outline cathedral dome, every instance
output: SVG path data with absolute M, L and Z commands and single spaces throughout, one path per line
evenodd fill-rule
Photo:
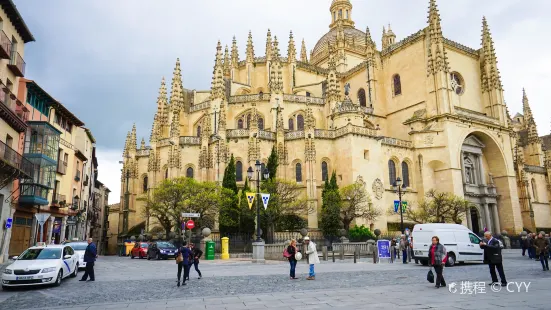
M 355 28 L 349 27 L 343 27 L 345 42 L 346 46 L 354 47 L 354 49 L 358 49 L 364 53 L 367 47 L 366 40 L 366 33 L 362 31 Z M 335 45 L 337 41 L 338 28 L 333 28 L 320 39 L 315 46 L 313 50 L 311 55 L 312 59 L 317 59 L 318 56 L 328 51 L 328 44 Z

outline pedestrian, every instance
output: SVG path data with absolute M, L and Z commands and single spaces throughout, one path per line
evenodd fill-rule
M 191 254 L 190 255 L 188 262 L 188 271 L 186 280 L 189 281 L 190 279 L 191 266 L 194 265 L 194 258 L 192 246 L 192 245 L 191 241 L 187 246 L 187 247 L 190 251 Z
M 538 255 L 543 268 L 543 272 L 549 270 L 548 257 L 549 246 L 549 242 L 547 238 L 545 238 L 543 233 L 541 231 L 538 237 L 534 242 L 535 249 L 537 257 Z
M 295 273 L 297 262 L 295 255 L 298 251 L 296 244 L 297 243 L 295 239 L 292 239 L 287 249 L 288 260 L 290 265 L 290 279 L 292 280 L 297 279 L 295 275 Z
M 86 264 L 85 268 L 85 272 L 83 276 L 79 281 L 86 281 L 89 276 L 90 280 L 88 281 L 95 281 L 95 277 L 94 266 L 97 256 L 97 250 L 96 246 L 93 242 L 93 238 L 88 238 L 87 241 L 88 245 L 86 248 L 83 259 Z
M 535 259 L 535 247 L 534 249 L 535 234 L 531 233 L 530 233 L 528 237 L 528 246 L 529 258 L 531 259 Z
M 480 241 L 480 246 L 484 251 L 484 263 L 489 265 L 492 281 L 491 285 L 498 283 L 496 272 L 497 268 L 501 281 L 501 286 L 506 286 L 507 284 L 503 268 L 503 261 L 501 251 L 501 243 L 497 239 L 492 237 L 491 231 L 487 231 L 483 234 L 486 241 Z
M 391 246 L 393 258 L 393 260 L 396 260 L 397 254 L 397 243 L 396 238 L 392 238 L 391 242 Z
M 201 271 L 200 271 L 198 267 L 199 263 L 199 260 L 203 254 L 203 253 L 200 248 L 196 247 L 195 244 L 191 244 L 191 248 L 193 259 L 193 263 L 195 270 L 198 274 L 199 275 L 198 279 L 201 279 L 202 277 Z
M 402 234 L 401 239 L 399 245 L 400 250 L 402 253 L 402 259 L 404 264 L 407 264 L 407 253 L 409 246 L 409 242 L 404 234 L 403 236 Z
M 525 256 L 526 250 L 528 249 L 529 245 L 528 237 L 526 235 L 522 235 L 521 237 L 522 255 L 523 256 Z M 531 254 L 529 253 L 528 253 L 529 255 Z
M 303 238 L 307 248 L 306 252 L 307 256 L 307 260 L 309 265 L 309 275 L 306 280 L 315 280 L 315 264 L 319 264 L 320 263 L 315 243 L 311 242 L 309 237 L 307 236 Z
M 192 254 L 190 250 L 187 246 L 187 244 L 184 240 L 183 245 L 178 248 L 177 256 L 178 264 L 177 280 L 178 280 L 177 284 L 178 288 L 180 285 L 180 281 L 181 277 L 182 269 L 184 270 L 184 274 L 183 281 L 182 285 L 186 285 L 186 279 L 188 278 L 189 274 L 189 265 L 190 257 Z M 180 257 L 181 254 L 181 259 Z
M 436 236 L 432 236 L 432 244 L 429 251 L 429 263 L 434 269 L 436 273 L 436 280 L 435 287 L 438 288 L 443 287 L 447 287 L 443 276 L 443 272 L 444 266 L 446 262 L 447 254 L 445 247 L 439 242 L 439 238 Z

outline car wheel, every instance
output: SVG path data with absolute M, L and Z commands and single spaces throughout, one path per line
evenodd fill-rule
M 56 283 L 55 281 L 54 286 L 60 286 L 62 279 L 63 275 L 63 271 L 61 269 L 58 273 L 56 280 Z
M 5 291 L 7 291 L 11 289 L 11 287 L 2 285 L 2 289 Z
M 428 260 L 421 260 L 421 262 L 423 266 L 427 266 L 428 264 Z
M 75 266 L 73 273 L 71 275 L 72 279 L 73 278 L 77 277 L 79 265 L 78 262 Z
M 455 253 L 450 253 L 449 252 L 448 257 L 446 264 L 447 267 L 452 267 L 454 266 L 456 262 L 456 258 L 454 254 Z

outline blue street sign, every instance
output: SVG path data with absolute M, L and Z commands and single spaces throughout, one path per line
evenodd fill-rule
M 399 204 L 401 203 L 397 200 L 395 200 L 394 203 L 394 212 L 395 212 L 397 213 L 399 209 Z
M 6 219 L 6 223 L 5 225 L 6 229 L 10 229 L 12 226 L 13 219 L 12 218 L 8 218 Z
M 390 241 L 388 240 L 379 240 L 377 241 L 377 245 L 379 256 L 379 258 L 389 258 L 391 257 L 390 250 Z

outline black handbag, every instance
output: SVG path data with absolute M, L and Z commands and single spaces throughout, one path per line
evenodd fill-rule
M 434 283 L 435 279 L 434 278 L 434 272 L 433 274 L 432 268 L 428 271 L 427 276 L 427 281 L 431 283 Z

